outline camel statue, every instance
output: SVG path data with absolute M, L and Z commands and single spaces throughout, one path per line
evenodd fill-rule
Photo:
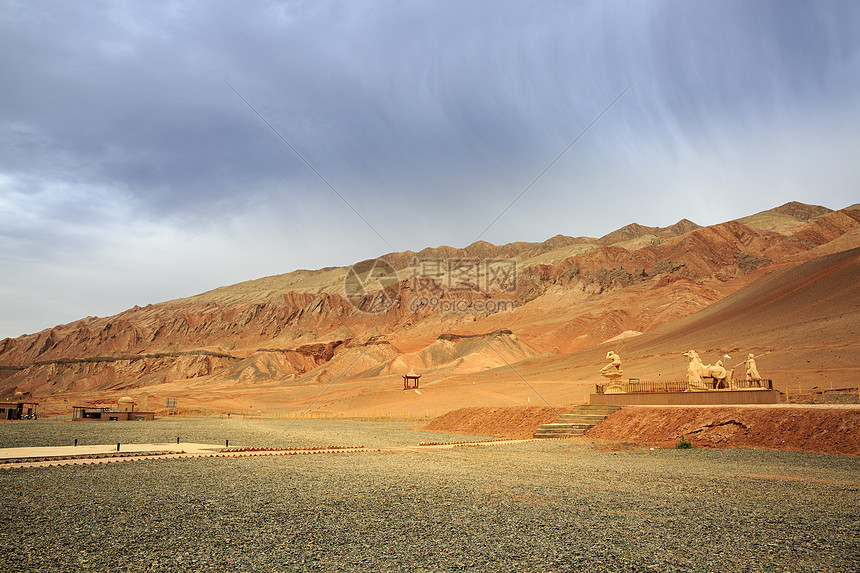
M 721 359 L 712 365 L 704 365 L 696 351 L 691 350 L 682 354 L 688 358 L 689 362 L 687 372 L 687 379 L 691 390 L 705 390 L 710 388 L 704 383 L 704 378 L 711 378 L 714 382 L 714 389 L 727 388 L 731 385 L 734 370 L 726 370 L 723 365 Z

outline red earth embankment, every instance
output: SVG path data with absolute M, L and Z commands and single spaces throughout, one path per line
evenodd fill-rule
M 682 435 L 696 446 L 724 448 L 747 447 L 815 453 L 860 456 L 860 407 L 775 406 L 753 407 L 664 407 L 624 407 L 590 430 L 585 437 L 590 440 L 601 440 L 672 447 L 679 441 Z M 530 438 L 541 424 L 554 421 L 559 413 L 568 412 L 547 407 L 471 407 L 455 410 L 434 419 L 423 426 L 423 430 L 472 435 L 486 435 L 515 439 Z
M 460 409 L 449 412 L 430 421 L 420 429 L 425 430 L 470 435 L 480 435 L 514 439 L 532 438 L 539 425 L 555 421 L 560 413 L 566 413 L 568 409 L 558 410 L 548 407 L 525 407 L 472 407 Z
M 816 407 L 721 407 L 699 408 L 673 407 L 627 407 L 613 414 L 585 434 L 588 439 L 620 441 L 638 444 L 673 445 L 683 436 L 695 445 L 710 447 L 748 447 L 856 456 L 860 455 L 860 408 Z

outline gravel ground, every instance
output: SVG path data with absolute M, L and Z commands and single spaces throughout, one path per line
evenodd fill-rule
M 5 570 L 16 571 L 676 571 L 860 571 L 860 461 L 856 458 L 754 450 L 632 450 L 605 454 L 579 440 L 552 441 L 407 452 L 358 453 L 284 457 L 166 460 L 37 469 L 0 470 L 0 498 L 6 511 L 0 532 Z M 402 425 L 310 421 L 290 428 L 290 445 L 312 445 L 336 426 L 339 445 L 381 445 L 386 441 L 416 443 L 426 438 Z M 278 426 L 248 426 L 246 439 L 268 439 Z M 201 420 L 201 438 L 208 431 Z

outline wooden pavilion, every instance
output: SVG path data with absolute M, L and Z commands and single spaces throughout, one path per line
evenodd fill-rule
M 413 389 L 417 389 L 419 386 L 419 380 L 422 375 L 418 374 L 413 369 L 408 373 L 403 375 L 404 390 Z

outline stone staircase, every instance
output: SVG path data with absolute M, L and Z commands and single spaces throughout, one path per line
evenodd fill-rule
M 610 415 L 621 408 L 621 406 L 607 405 L 577 405 L 571 413 L 562 415 L 554 422 L 540 425 L 533 438 L 559 438 L 583 435 L 590 429 Z

